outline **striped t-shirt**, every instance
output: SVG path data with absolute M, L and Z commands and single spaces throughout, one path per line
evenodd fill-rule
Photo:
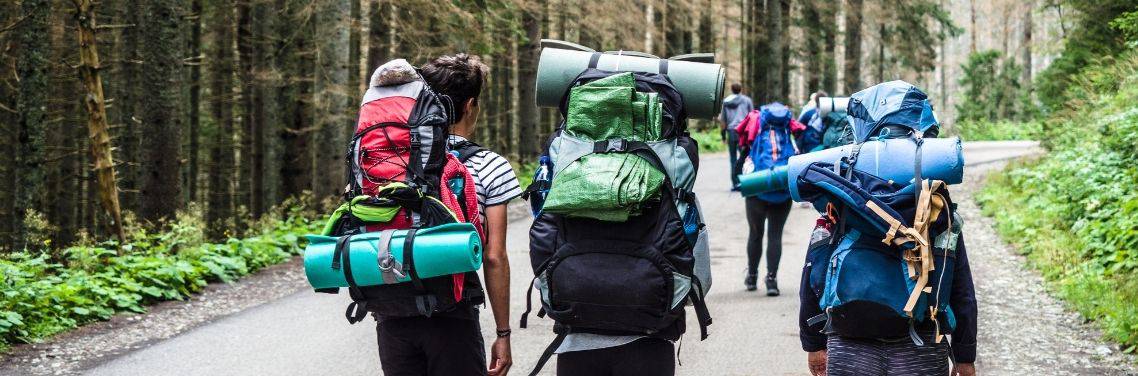
M 504 204 L 521 195 L 522 191 L 517 177 L 508 161 L 500 155 L 490 150 L 482 150 L 467 159 L 465 165 L 472 174 L 476 189 L 479 215 L 482 223 L 486 223 L 485 207 Z M 465 140 L 462 136 L 451 135 L 448 143 L 452 145 Z

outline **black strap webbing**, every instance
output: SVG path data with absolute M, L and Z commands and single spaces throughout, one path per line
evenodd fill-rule
M 480 145 L 472 141 L 464 140 L 453 145 L 451 149 L 458 153 L 457 157 L 459 161 L 464 163 L 479 152 L 486 149 Z
M 341 260 L 346 250 L 345 248 L 350 241 L 350 235 L 346 235 L 339 238 L 336 245 L 332 259 L 331 269 L 336 270 L 341 270 Z
M 915 201 L 919 204 L 922 187 L 922 161 L 923 157 L 922 152 L 923 138 L 918 138 L 914 139 L 915 144 L 914 166 L 914 183 L 916 184 L 915 188 Z M 929 221 L 934 220 L 930 218 Z
M 702 296 L 701 297 L 702 289 L 701 282 L 696 278 L 692 278 L 692 280 L 694 287 L 690 293 L 690 297 L 695 311 L 700 329 L 701 341 L 709 337 L 707 327 L 712 324 L 712 319 L 710 313 Z
M 529 288 L 527 289 L 526 300 L 526 309 L 521 316 L 519 324 L 520 328 L 527 328 L 528 324 L 528 316 L 532 310 L 532 293 L 534 288 L 534 284 L 538 278 L 536 274 L 535 277 L 531 280 Z
M 594 52 L 590 57 L 590 62 L 589 60 L 588 68 L 597 68 L 602 53 L 598 52 Z
M 406 235 L 403 248 L 404 260 L 403 269 L 404 267 L 405 275 L 409 276 L 414 287 L 420 292 L 426 292 L 426 289 L 416 270 L 414 259 L 414 239 L 417 229 L 411 228 Z
M 545 350 L 542 354 L 534 368 L 530 373 L 529 376 L 537 376 L 541 370 L 560 346 L 568 333 L 568 329 L 559 333 L 556 337 Z
M 667 59 L 660 59 L 659 62 L 659 66 L 658 70 L 659 74 L 663 75 L 667 75 L 668 74 L 668 70 L 669 60 Z

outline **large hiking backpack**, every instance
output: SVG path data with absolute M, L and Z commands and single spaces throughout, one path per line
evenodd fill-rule
M 826 322 L 821 332 L 859 338 L 895 338 L 907 336 L 918 345 L 925 344 L 916 328 L 928 325 L 935 329 L 934 341 L 941 341 L 941 333 L 950 332 L 956 324 L 949 302 L 953 280 L 957 239 L 960 235 L 961 223 L 944 182 L 921 179 L 921 157 L 914 160 L 914 178 L 912 182 L 894 182 L 851 168 L 856 162 L 861 142 L 876 138 L 907 138 L 916 143 L 918 157 L 923 137 L 935 134 L 935 118 L 920 114 L 931 114 L 931 107 L 923 93 L 914 87 L 897 81 L 872 87 L 854 95 L 850 103 L 850 111 L 859 127 L 854 152 L 838 161 L 813 163 L 797 176 L 800 197 L 824 214 L 811 240 L 804 277 L 817 296 L 823 313 L 807 320 L 808 327 Z
M 590 68 L 578 76 L 559 106 L 563 120 L 546 145 L 539 170 L 526 194 L 537 215 L 530 231 L 530 256 L 535 275 L 533 287 L 539 289 L 541 306 L 538 316 L 553 318 L 558 338 L 547 348 L 535 370 L 539 370 L 568 333 L 589 333 L 619 335 L 644 335 L 676 341 L 685 331 L 685 305 L 694 305 L 703 339 L 711 319 L 703 300 L 711 283 L 706 231 L 693 190 L 698 164 L 698 146 L 686 131 L 686 117 L 681 96 L 666 75 L 649 73 L 617 73 Z M 577 176 L 573 171 L 609 157 L 663 174 L 663 181 L 654 192 L 649 192 L 636 209 L 624 212 L 626 219 L 598 219 L 595 213 L 575 212 L 568 209 L 553 213 L 543 209 L 553 201 L 570 202 L 563 207 L 607 200 L 598 197 L 620 192 L 601 192 L 611 185 L 613 190 L 642 190 L 653 185 L 647 174 L 632 174 L 646 179 L 633 183 L 609 182 L 603 170 Z M 616 124 L 631 116 L 636 132 L 640 131 L 636 118 L 651 123 L 656 115 L 659 129 L 646 132 L 655 137 L 616 137 L 594 140 L 575 128 L 581 122 Z M 577 97 L 590 83 L 626 79 L 630 86 L 603 90 L 605 99 L 580 105 Z M 577 177 L 594 179 L 597 192 L 580 192 L 571 198 L 556 197 L 559 185 L 575 185 Z M 631 96 L 633 102 L 659 103 L 655 111 L 647 105 L 646 116 L 625 113 L 636 106 L 614 106 L 606 99 L 627 100 Z M 527 308 L 520 325 L 525 328 L 533 304 L 527 296 Z M 599 125 L 599 132 L 610 134 L 611 129 Z
M 832 111 L 820 119 L 824 130 L 821 136 L 821 142 L 813 151 L 822 150 L 847 145 L 853 143 L 854 135 L 853 127 L 848 119 L 848 115 L 844 112 Z
M 790 158 L 799 152 L 793 136 L 792 124 L 798 124 L 793 118 L 790 109 L 781 103 L 775 102 L 762 106 L 759 110 L 758 122 L 751 129 L 755 129 L 749 148 L 749 157 L 754 167 L 754 171 L 768 170 L 778 166 L 785 166 Z M 768 202 L 783 202 L 790 199 L 789 191 L 779 191 L 763 193 L 757 197 Z
M 425 316 L 454 309 L 460 301 L 476 305 L 484 302 L 484 295 L 476 272 L 472 272 L 420 279 L 416 272 L 412 247 L 415 230 L 457 222 L 472 222 L 482 240 L 486 237 L 479 217 L 473 177 L 457 157 L 448 151 L 447 143 L 453 106 L 449 97 L 435 93 L 406 61 L 399 59 L 384 64 L 373 73 L 370 87 L 363 99 L 356 128 L 346 154 L 347 175 L 349 180 L 344 203 L 334 214 L 325 230 L 326 234 L 346 239 L 358 234 L 388 230 L 411 229 L 406 239 L 400 273 L 411 277 L 411 282 L 370 286 L 348 286 L 352 301 L 346 314 L 350 323 L 360 322 L 369 312 L 392 317 Z

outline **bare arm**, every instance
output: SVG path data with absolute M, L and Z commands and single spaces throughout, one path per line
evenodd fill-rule
M 486 283 L 486 288 L 491 306 L 497 332 L 510 329 L 509 321 L 510 295 L 510 267 L 506 248 L 507 218 L 507 205 L 503 204 L 486 207 L 487 227 L 487 238 L 484 242 L 484 275 Z M 512 357 L 509 348 L 509 337 L 496 339 L 491 351 L 490 375 L 505 375 L 512 363 Z

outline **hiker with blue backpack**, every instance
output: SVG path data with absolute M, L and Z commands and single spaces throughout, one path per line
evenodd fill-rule
M 757 291 L 758 268 L 763 252 L 763 241 L 766 237 L 767 268 L 764 280 L 767 296 L 778 296 L 777 274 L 782 252 L 782 233 L 791 208 L 791 201 L 788 191 L 780 190 L 745 198 L 746 216 L 749 228 L 747 251 L 748 262 L 744 282 L 745 290 L 750 291 Z M 799 152 L 793 136 L 805 128 L 794 119 L 791 110 L 781 103 L 773 102 L 751 112 L 735 128 L 743 152 L 751 162 L 755 171 L 766 170 L 785 165 L 790 158 Z M 740 159 L 734 166 L 733 176 L 737 176 L 742 171 L 745 159 Z
M 799 327 L 802 349 L 809 353 L 808 366 L 812 375 L 975 375 L 977 304 L 960 219 L 946 186 L 962 181 L 963 162 L 959 139 L 938 139 L 939 125 L 927 96 L 916 87 L 900 80 L 873 86 L 851 96 L 846 111 L 853 122 L 853 145 L 798 156 L 780 176 L 781 187 L 789 187 L 795 200 L 811 203 L 822 215 L 812 233 L 801 278 Z
M 734 172 L 734 167 L 737 161 L 743 157 L 740 152 L 738 135 L 734 130 L 754 108 L 754 105 L 751 98 L 742 93 L 743 86 L 737 82 L 730 85 L 732 94 L 723 100 L 722 109 L 718 119 L 720 126 L 721 139 L 728 147 L 729 167 L 732 171 L 731 176 L 732 185 L 730 190 L 737 191 L 739 182 L 737 176 Z

